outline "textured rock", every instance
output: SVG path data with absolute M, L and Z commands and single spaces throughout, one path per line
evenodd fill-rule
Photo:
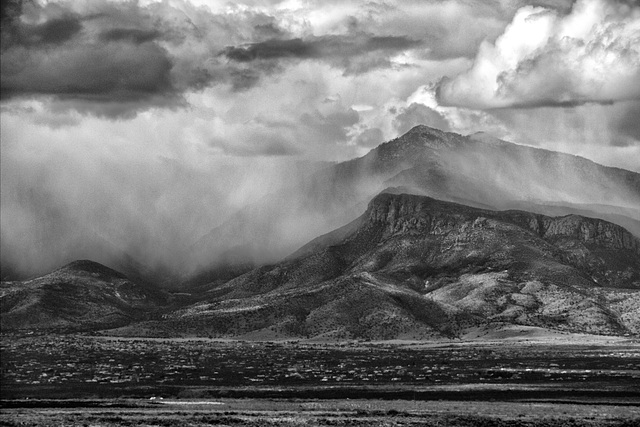
M 628 249 L 640 255 L 640 240 L 623 228 L 617 225 L 602 220 L 573 215 L 560 218 L 551 218 L 538 216 L 538 221 L 541 221 L 542 227 L 538 232 L 546 239 L 561 237 L 569 237 L 577 239 L 585 243 L 597 245 L 612 249 Z
M 370 222 L 384 224 L 390 233 L 410 232 L 412 230 L 437 234 L 449 232 L 455 228 L 465 231 L 468 227 L 481 228 L 488 226 L 488 218 L 497 218 L 511 222 L 517 225 L 524 225 L 545 239 L 555 239 L 563 237 L 572 238 L 584 243 L 601 246 L 610 249 L 625 249 L 640 255 L 640 240 L 622 227 L 602 220 L 574 215 L 556 218 L 517 211 L 499 212 L 475 209 L 460 205 L 447 203 L 420 196 L 406 195 L 381 194 L 372 200 L 366 214 Z

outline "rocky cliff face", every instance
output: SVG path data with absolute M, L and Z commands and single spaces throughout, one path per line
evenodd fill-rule
M 611 249 L 622 249 L 632 251 L 640 256 L 640 240 L 623 228 L 617 225 L 602 220 L 584 217 L 576 215 L 570 215 L 559 218 L 550 218 L 538 215 L 535 222 L 531 222 L 532 229 L 537 232 L 545 239 L 551 239 L 563 237 L 573 238 L 587 244 L 596 245 Z
M 570 238 L 586 244 L 595 245 L 610 249 L 628 250 L 640 256 L 640 240 L 622 227 L 603 220 L 573 215 L 555 218 L 543 215 L 514 211 L 500 212 L 470 208 L 459 204 L 448 203 L 425 197 L 403 194 L 404 195 L 382 194 L 372 200 L 368 207 L 366 214 L 369 222 L 384 225 L 388 233 L 404 233 L 413 231 L 422 233 L 441 234 L 463 230 L 468 227 L 476 228 L 487 224 L 487 218 L 498 219 L 529 228 L 539 236 L 548 240 L 563 238 Z

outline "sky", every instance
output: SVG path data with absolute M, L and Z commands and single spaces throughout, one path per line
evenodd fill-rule
M 18 256 L 27 261 L 41 255 L 33 248 L 64 230 L 71 236 L 64 248 L 74 244 L 72 229 L 89 229 L 119 245 L 136 243 L 138 252 L 157 246 L 185 246 L 228 218 L 235 210 L 268 193 L 313 162 L 350 160 L 420 124 L 464 134 L 482 131 L 510 141 L 579 155 L 603 164 L 640 172 L 640 3 L 635 0 L 371 0 L 285 0 L 226 1 L 166 0 L 111 1 L 97 0 L 56 1 L 28 0 L 2 2 L 0 95 L 1 227 L 4 247 L 21 247 Z

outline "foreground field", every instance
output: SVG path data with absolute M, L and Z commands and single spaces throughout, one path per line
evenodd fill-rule
M 3 335 L 1 347 L 2 378 L 0 426 L 35 425 L 111 426 L 120 425 L 164 426 L 237 425 L 262 426 L 334 425 L 341 426 L 563 426 L 638 425 L 640 421 L 640 344 L 632 340 L 607 337 L 553 337 L 517 339 L 508 337 L 429 342 L 338 343 L 225 341 L 192 338 L 154 339 L 98 337 L 83 335 Z
M 215 401 L 178 400 L 161 403 L 149 403 L 137 401 L 97 401 L 76 402 L 68 407 L 57 407 L 55 402 L 17 402 L 12 402 L 18 407 L 4 408 L 0 417 L 0 426 L 120 426 L 124 425 L 151 426 L 208 426 L 212 425 L 231 426 L 397 426 L 544 426 L 548 427 L 573 426 L 636 426 L 640 420 L 640 408 L 633 406 L 558 404 L 554 403 L 429 401 L 341 400 L 224 399 Z M 57 402 L 61 406 L 70 402 Z
M 604 401 L 640 398 L 640 345 L 632 341 L 556 342 L 473 341 L 429 343 L 335 343 L 219 341 L 203 339 L 136 339 L 62 335 L 3 336 L 0 350 L 2 359 L 2 399 L 49 398 L 148 398 L 154 396 L 189 398 L 255 397 L 266 398 L 354 398 L 479 400 L 496 399 L 557 399 Z

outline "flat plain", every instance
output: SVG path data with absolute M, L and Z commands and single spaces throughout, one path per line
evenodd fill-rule
M 480 425 L 521 425 L 525 426 L 632 425 L 640 421 L 640 343 L 626 338 L 558 336 L 553 337 L 447 340 L 428 342 L 321 342 L 299 341 L 268 342 L 198 338 L 150 339 L 80 335 L 3 335 L 1 349 L 2 371 L 2 411 L 0 425 L 194 425 L 388 425 L 467 426 Z

